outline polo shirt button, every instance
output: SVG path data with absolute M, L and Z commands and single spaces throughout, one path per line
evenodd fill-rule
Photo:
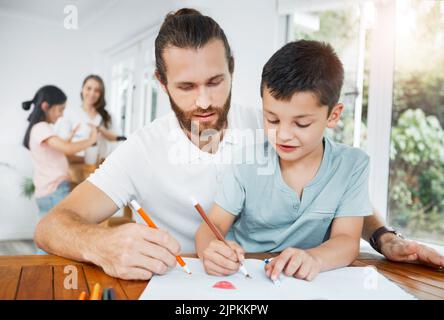
M 293 209 L 298 209 L 298 205 L 297 204 L 293 204 Z

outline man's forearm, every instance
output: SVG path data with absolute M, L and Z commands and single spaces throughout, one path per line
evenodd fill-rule
M 373 214 L 364 218 L 364 222 L 362 234 L 362 238 L 367 241 L 369 241 L 373 233 L 379 228 L 385 225 L 385 224 L 382 218 L 379 213 L 375 210 L 374 210 Z
M 70 210 L 57 207 L 40 221 L 36 229 L 35 236 L 35 240 L 38 246 L 49 253 L 65 257 L 69 259 L 80 261 L 91 262 L 97 264 L 98 257 L 97 252 L 101 252 L 96 247 L 98 241 L 106 231 L 105 227 L 98 224 L 93 224 L 86 221 Z

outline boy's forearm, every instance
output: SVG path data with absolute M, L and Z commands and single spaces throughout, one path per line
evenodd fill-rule
M 305 250 L 319 260 L 321 264 L 321 271 L 325 271 L 333 269 L 350 265 L 356 258 L 359 253 L 359 240 L 346 235 L 339 235 L 325 242 L 319 246 L 311 249 Z
M 216 239 L 216 238 L 210 228 L 206 225 L 201 225 L 196 233 L 195 238 L 195 242 L 196 252 L 199 258 L 202 257 L 202 254 L 205 249 L 212 240 Z

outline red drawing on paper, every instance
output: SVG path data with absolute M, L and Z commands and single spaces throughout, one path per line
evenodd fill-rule
M 227 281 L 219 281 L 213 285 L 213 288 L 224 289 L 236 289 L 236 288 L 231 282 Z

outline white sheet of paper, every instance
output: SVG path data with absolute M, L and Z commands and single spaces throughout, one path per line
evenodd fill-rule
M 252 275 L 252 279 L 247 278 L 240 272 L 230 276 L 224 277 L 211 276 L 206 273 L 199 259 L 185 258 L 187 264 L 193 273 L 188 274 L 179 266 L 162 276 L 154 276 L 141 296 L 139 300 L 160 300 L 164 299 L 173 300 L 251 300 L 271 300 L 278 299 L 282 300 L 315 299 L 348 299 L 352 300 L 369 299 L 416 299 L 411 295 L 407 293 L 380 274 L 373 267 L 347 267 L 321 273 L 311 282 L 281 275 L 281 285 L 276 285 L 264 274 L 264 261 L 255 259 L 248 259 L 244 262 L 248 272 Z M 236 289 L 222 289 L 213 287 L 218 281 L 229 281 Z

